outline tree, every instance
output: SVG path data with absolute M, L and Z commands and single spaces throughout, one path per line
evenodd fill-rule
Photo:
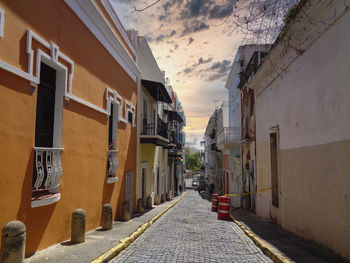
M 198 152 L 191 153 L 189 149 L 187 148 L 185 148 L 185 152 L 186 152 L 185 156 L 186 168 L 188 170 L 192 170 L 190 171 L 196 172 L 200 171 L 201 167 L 200 157 L 200 153 Z

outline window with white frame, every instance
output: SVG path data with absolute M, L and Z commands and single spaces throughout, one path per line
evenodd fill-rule
M 130 103 L 132 102 L 125 102 L 125 117 L 124 117 L 127 122 L 131 123 L 134 128 L 136 126 L 135 119 L 135 107 Z
M 5 12 L 4 10 L 0 8 L 0 37 L 1 39 L 4 35 L 4 26 Z
M 120 109 L 119 108 L 119 104 L 112 101 L 110 105 L 110 113 L 108 123 L 108 174 L 107 183 L 115 183 L 117 180 L 116 174 L 119 163 L 118 162 L 117 155 L 118 151 L 117 146 L 117 137 L 118 129 L 119 113 Z
M 109 119 L 108 136 L 108 144 L 110 149 L 112 149 L 116 150 L 117 144 L 117 136 L 119 111 L 119 104 L 111 102 Z
M 35 145 L 34 149 L 35 153 L 33 170 L 32 193 L 32 201 L 31 206 L 34 207 L 46 205 L 56 202 L 60 199 L 59 188 L 59 183 L 63 172 L 61 164 L 61 152 L 64 150 L 61 148 L 62 126 L 63 96 L 64 90 L 64 84 L 66 77 L 66 71 L 58 65 L 50 61 L 42 56 L 40 66 L 40 83 L 37 89 L 37 93 L 35 131 Z M 42 196 L 46 196 L 46 198 L 39 198 Z

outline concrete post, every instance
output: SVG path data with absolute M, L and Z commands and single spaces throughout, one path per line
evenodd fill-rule
M 71 234 L 71 242 L 74 243 L 81 243 L 85 242 L 85 238 L 86 218 L 86 213 L 83 209 L 79 208 L 74 211 L 72 215 Z
M 166 201 L 170 201 L 171 199 L 171 195 L 172 194 L 168 193 L 166 195 Z
M 138 199 L 137 208 L 137 212 L 139 213 L 143 213 L 144 211 L 142 199 L 140 199 L 142 198 Z
M 148 196 L 146 200 L 147 206 L 148 209 L 152 209 L 152 197 L 150 196 Z
M 165 202 L 165 195 L 163 192 L 161 195 L 161 198 L 160 202 L 163 203 Z
M 155 205 L 159 205 L 160 203 L 160 199 L 157 193 L 156 195 L 155 193 L 154 198 L 154 203 Z
M 25 249 L 26 233 L 26 228 L 24 224 L 20 221 L 15 220 L 10 222 L 3 227 L 2 231 L 1 254 L 0 262 L 5 263 L 20 263 L 24 262 Z
M 113 212 L 112 205 L 110 204 L 104 204 L 103 208 L 102 209 L 102 230 L 111 230 L 113 227 Z
M 129 221 L 130 219 L 130 205 L 129 201 L 125 201 L 124 203 L 123 201 L 122 208 L 122 217 L 123 221 Z

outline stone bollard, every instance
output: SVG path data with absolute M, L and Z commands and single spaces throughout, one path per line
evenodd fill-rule
M 160 204 L 160 200 L 158 194 L 155 194 L 154 197 L 154 203 L 155 205 L 159 205 Z
M 124 203 L 123 201 L 122 208 L 122 220 L 125 221 L 129 221 L 130 219 L 130 205 L 129 201 L 125 201 Z
M 76 209 L 72 214 L 71 233 L 71 242 L 74 243 L 81 243 L 85 242 L 85 238 L 86 218 L 86 213 L 83 209 L 79 208 L 80 209 Z
M 142 198 L 138 199 L 137 208 L 137 212 L 139 213 L 143 213 L 144 211 L 142 199 L 140 199 Z
M 24 224 L 20 221 L 15 220 L 10 222 L 3 227 L 2 231 L 1 254 L 0 262 L 5 263 L 20 263 L 24 262 L 25 249 L 26 233 L 26 228 Z
M 167 193 L 166 196 L 166 201 L 170 201 L 171 200 L 171 196 L 170 193 Z
M 161 198 L 160 202 L 163 203 L 165 202 L 165 195 L 163 192 L 161 195 Z
M 148 209 L 152 209 L 152 197 L 150 196 L 148 196 L 146 200 L 147 206 Z
M 113 227 L 113 212 L 112 205 L 110 204 L 104 204 L 102 210 L 102 230 L 111 230 Z

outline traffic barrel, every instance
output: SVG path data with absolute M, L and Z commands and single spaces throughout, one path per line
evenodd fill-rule
M 218 194 L 212 194 L 212 207 L 211 211 L 216 212 L 218 211 L 218 206 L 219 198 Z
M 219 201 L 218 216 L 218 220 L 230 220 L 229 212 L 230 204 L 230 197 L 222 196 L 221 196 Z

